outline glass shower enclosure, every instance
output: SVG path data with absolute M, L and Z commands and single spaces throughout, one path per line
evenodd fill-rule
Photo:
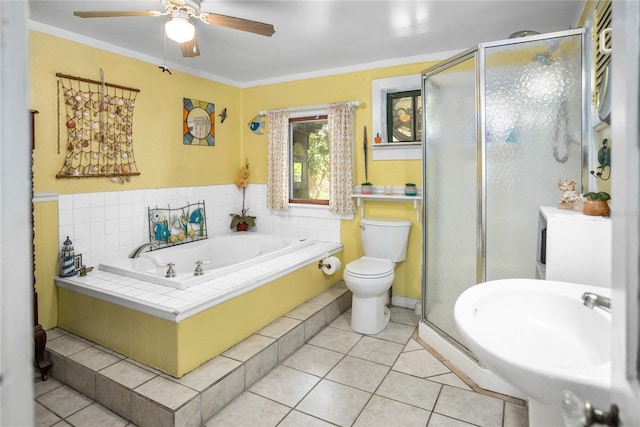
M 584 131 L 583 29 L 579 29 L 482 44 L 423 71 L 424 150 L 423 175 L 425 194 L 424 225 L 423 322 L 470 355 L 455 325 L 453 312 L 455 301 L 464 290 L 478 283 L 500 278 L 535 278 L 539 206 L 556 206 L 562 193 L 556 187 L 557 181 L 573 179 L 579 191 L 584 180 L 582 140 Z

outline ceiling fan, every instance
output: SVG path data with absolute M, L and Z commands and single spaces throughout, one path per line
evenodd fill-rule
M 83 18 L 121 17 L 134 16 L 149 16 L 153 17 L 166 16 L 170 17 L 165 24 L 165 32 L 167 37 L 179 43 L 181 47 L 183 57 L 194 57 L 200 54 L 194 28 L 190 18 L 196 18 L 207 24 L 216 25 L 271 37 L 275 32 L 273 25 L 256 21 L 213 13 L 201 12 L 200 7 L 201 0 L 161 0 L 165 11 L 75 11 L 74 15 Z

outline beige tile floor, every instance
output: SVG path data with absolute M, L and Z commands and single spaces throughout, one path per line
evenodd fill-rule
M 352 331 L 349 325 L 350 311 L 342 314 L 289 357 L 241 394 L 205 423 L 205 427 L 222 426 L 358 426 L 501 427 L 527 427 L 527 409 L 520 400 L 480 390 L 446 361 L 442 359 L 417 337 L 417 316 L 410 310 L 392 307 L 391 322 L 383 332 L 374 336 L 361 335 Z M 129 426 L 133 425 L 89 398 L 51 378 L 45 383 L 36 378 L 36 426 Z

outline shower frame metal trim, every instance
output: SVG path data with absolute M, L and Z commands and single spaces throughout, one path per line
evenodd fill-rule
M 486 117 L 484 97 L 485 93 L 485 49 L 490 48 L 578 35 L 581 37 L 581 62 L 582 94 L 581 147 L 582 157 L 581 162 L 583 171 L 587 168 L 588 157 L 585 152 L 585 138 L 588 133 L 587 118 L 589 117 L 585 105 L 585 100 L 589 99 L 588 80 L 588 71 L 585 65 L 586 51 L 585 34 L 587 29 L 577 28 L 555 32 L 483 43 L 465 50 L 422 71 L 422 91 L 423 115 L 427 112 L 427 97 L 424 92 L 426 80 L 431 76 L 454 66 L 471 58 L 475 58 L 476 72 L 476 121 L 478 152 L 477 160 L 478 188 L 478 210 L 477 249 L 476 257 L 477 261 L 476 274 L 477 284 L 486 281 L 486 231 L 487 227 L 486 210 L 486 193 L 487 189 L 486 176 Z M 428 230 L 427 224 L 428 216 L 426 202 L 428 198 L 428 191 L 427 180 L 428 174 L 427 165 L 428 145 L 426 140 L 427 120 L 423 118 L 422 140 L 423 150 L 423 165 L 422 169 L 423 183 L 423 228 L 422 239 L 423 257 L 422 280 L 421 320 L 452 344 L 477 361 L 477 357 L 462 344 L 458 342 L 437 326 L 429 321 L 426 314 L 428 293 L 426 280 L 428 268 L 427 254 Z M 585 188 L 585 179 L 584 172 L 581 177 L 580 188 Z

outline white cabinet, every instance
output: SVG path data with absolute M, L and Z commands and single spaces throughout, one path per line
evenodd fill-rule
M 611 287 L 612 243 L 612 226 L 610 218 L 590 216 L 574 211 L 561 210 L 554 207 L 541 207 L 539 216 L 537 262 L 536 278 L 586 284 L 607 287 Z

